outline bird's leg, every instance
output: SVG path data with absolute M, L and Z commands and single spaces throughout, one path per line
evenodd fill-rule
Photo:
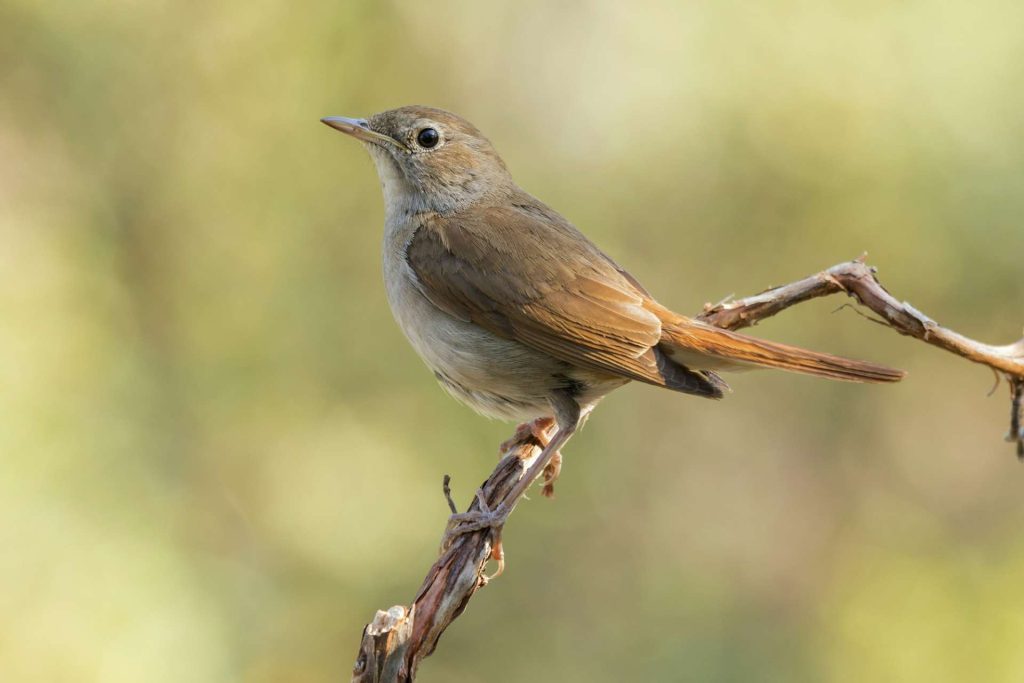
M 501 529 L 517 503 L 535 479 L 545 472 L 560 449 L 569 439 L 579 426 L 581 419 L 580 407 L 568 392 L 557 391 L 552 393 L 550 400 L 553 408 L 558 429 L 554 435 L 546 444 L 536 459 L 495 509 L 490 510 L 481 491 L 477 492 L 478 510 L 451 515 L 442 543 L 442 550 L 447 549 L 456 536 L 488 528 L 493 529 L 492 557 L 500 562 L 499 573 L 503 565 L 503 552 L 501 544 Z

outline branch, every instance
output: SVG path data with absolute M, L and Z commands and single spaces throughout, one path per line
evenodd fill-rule
M 501 530 L 483 529 L 454 537 L 430 569 L 410 607 L 396 606 L 386 611 L 378 611 L 373 621 L 364 628 L 358 656 L 353 670 L 352 683 L 403 683 L 413 681 L 419 662 L 433 652 L 442 633 L 462 612 L 473 594 L 502 571 L 503 555 L 499 546 L 495 558 L 494 543 Z M 542 443 L 528 430 L 520 429 L 503 447 L 502 458 L 469 507 L 471 511 L 482 510 L 481 497 L 491 511 L 501 504 L 514 505 L 519 499 L 512 500 L 511 491 L 541 451 Z M 492 558 L 498 561 L 500 567 L 492 578 L 485 575 L 485 567 Z M 446 475 L 443 489 L 450 506 L 454 508 L 448 495 L 448 479 Z M 554 431 L 553 421 L 544 434 L 549 438 Z
M 1012 344 L 997 346 L 980 343 L 939 325 L 906 302 L 898 302 L 878 281 L 875 269 L 866 265 L 862 259 L 840 264 L 802 280 L 742 299 L 706 306 L 699 318 L 717 326 L 734 330 L 753 325 L 794 305 L 812 299 L 844 291 L 881 317 L 885 323 L 899 333 L 916 338 L 977 363 L 986 365 L 1011 377 L 1024 379 L 1024 338 Z
M 1017 444 L 1017 455 L 1024 460 L 1024 339 L 1001 347 L 981 343 L 943 327 L 907 303 L 895 300 L 878 281 L 874 269 L 866 265 L 862 258 L 833 267 L 799 281 L 744 298 L 707 306 L 698 317 L 721 328 L 735 330 L 751 326 L 792 306 L 816 298 L 844 292 L 878 315 L 881 323 L 906 336 L 913 337 L 971 361 L 988 366 L 1007 379 L 1011 392 L 1011 425 L 1007 440 Z M 365 627 L 351 682 L 356 683 L 404 683 L 413 681 L 420 661 L 433 652 L 442 633 L 462 612 L 475 592 L 489 582 L 484 570 L 490 559 L 498 559 L 500 575 L 502 559 L 500 545 L 495 558 L 494 543 L 501 530 L 483 529 L 455 537 L 432 566 L 410 607 L 396 606 L 387 611 L 378 611 L 373 621 Z M 481 499 L 492 510 L 500 504 L 515 505 L 509 493 L 541 451 L 540 441 L 527 430 L 520 429 L 503 447 L 503 457 L 470 506 L 470 510 L 481 510 Z
M 717 326 L 729 329 L 742 329 L 804 301 L 843 291 L 882 318 L 881 323 L 901 334 L 915 338 L 971 361 L 987 366 L 1007 379 L 1011 394 L 1011 426 L 1005 440 L 1015 444 L 1018 458 L 1024 460 L 1024 431 L 1021 426 L 1024 397 L 1024 338 L 1014 343 L 999 346 L 981 343 L 940 325 L 907 302 L 899 302 L 878 281 L 875 268 L 866 265 L 862 258 L 838 265 L 793 283 L 771 289 L 751 297 L 706 306 L 699 318 Z

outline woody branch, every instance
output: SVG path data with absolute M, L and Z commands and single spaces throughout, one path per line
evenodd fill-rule
M 1024 418 L 1024 339 L 1002 346 L 980 343 L 935 322 L 908 303 L 896 300 L 878 281 L 875 270 L 860 259 L 842 263 L 798 281 L 743 298 L 706 306 L 698 318 L 731 331 L 751 326 L 794 305 L 813 299 L 843 292 L 880 317 L 882 323 L 896 331 L 988 367 L 1008 381 L 1011 395 L 1011 422 L 1007 440 L 1016 444 L 1017 457 L 1024 459 Z M 373 621 L 365 627 L 351 681 L 355 683 L 404 683 L 413 681 L 420 662 L 433 652 L 442 633 L 462 613 L 472 596 L 489 581 L 485 572 L 500 530 L 482 529 L 455 537 L 431 567 L 411 604 L 377 612 Z M 540 452 L 540 444 L 532 434 L 518 432 L 468 509 L 477 510 L 518 503 L 509 494 Z

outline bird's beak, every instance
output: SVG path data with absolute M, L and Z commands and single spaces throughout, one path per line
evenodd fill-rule
M 370 129 L 367 120 L 337 116 L 331 116 L 320 119 L 322 123 L 353 137 L 366 142 L 391 144 L 407 152 L 409 147 L 389 136 Z

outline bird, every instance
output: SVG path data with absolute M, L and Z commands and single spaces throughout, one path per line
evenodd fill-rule
M 632 381 L 709 399 L 721 399 L 729 388 L 719 372 L 759 366 L 847 381 L 880 383 L 900 381 L 905 373 L 882 365 L 825 354 L 729 331 L 672 311 L 558 212 L 520 188 L 490 141 L 474 125 L 456 114 L 426 106 L 404 106 L 364 118 L 324 117 L 321 122 L 362 142 L 375 164 L 384 199 L 383 272 L 388 303 L 400 329 L 446 391 L 479 413 L 494 418 L 518 421 L 540 438 L 553 422 L 557 430 L 543 441 L 543 450 L 506 499 L 514 502 L 460 516 L 474 529 L 486 525 L 500 530 L 516 501 L 543 472 L 553 482 L 562 448 L 603 396 Z

